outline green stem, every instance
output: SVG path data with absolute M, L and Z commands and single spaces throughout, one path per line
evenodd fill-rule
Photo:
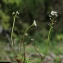
M 23 39 L 23 52 L 24 56 L 23 59 L 24 59 L 23 63 L 25 63 L 26 59 L 25 54 L 25 47 L 24 36 Z
M 52 25 L 51 25 L 48 35 L 48 41 L 50 41 L 50 34 L 52 29 Z
M 25 34 L 28 30 L 29 28 L 33 26 L 33 24 L 31 25 L 25 30 L 24 34 L 25 36 Z
M 12 44 L 10 45 L 12 45 L 12 49 L 14 53 L 14 54 L 18 55 L 17 54 L 14 49 L 13 47 L 14 43 L 13 45 L 13 38 L 12 40 L 13 36 L 13 32 L 15 23 L 16 16 L 14 16 L 13 24 L 11 32 L 11 40 Z
M 23 49 L 24 59 L 23 63 L 25 63 L 26 59 L 25 54 L 25 45 L 24 38 L 25 34 L 29 29 L 29 28 L 33 26 L 33 24 L 31 25 L 26 29 L 22 38 L 20 39 L 23 39 Z
M 48 53 L 49 45 L 50 40 L 50 36 L 52 29 L 54 20 L 52 20 L 52 21 L 49 32 L 48 33 L 48 37 L 46 49 L 46 53 Z
M 11 37 L 12 47 L 13 45 L 13 38 L 12 40 L 13 33 L 15 22 L 15 18 L 14 16 L 13 27 L 12 25 Z

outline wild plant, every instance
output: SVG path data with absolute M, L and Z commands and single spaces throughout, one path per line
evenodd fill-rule
M 25 41 L 24 40 L 25 36 L 29 35 L 27 33 L 27 31 L 33 26 L 37 26 L 35 19 L 32 24 L 24 31 L 23 35 L 20 40 L 23 42 L 23 55 L 19 55 L 14 49 L 14 44 L 13 35 L 15 24 L 16 18 L 18 18 L 19 12 L 17 11 L 18 12 L 14 12 L 12 13 L 13 17 L 14 21 L 13 19 L 13 24 L 11 32 L 11 44 L 12 42 L 11 46 L 13 46 L 11 48 L 14 53 L 14 57 L 17 62 L 20 63 L 29 63 L 26 61 L 28 61 L 26 57 L 25 48 L 26 48 L 25 45 Z M 56 16 L 57 18 L 58 16 L 56 11 L 51 11 L 51 14 L 49 15 L 51 22 L 49 24 L 50 28 L 48 34 L 46 45 L 46 51 L 45 56 L 46 56 L 49 51 L 49 44 L 51 36 L 51 32 L 54 24 L 55 24 L 56 20 Z M 43 58 L 40 53 L 36 48 L 35 45 L 34 47 L 37 52 L 41 57 L 43 60 Z M 21 42 L 19 42 L 20 46 L 18 47 L 21 47 Z M 19 49 L 19 53 L 21 53 L 21 49 Z M 44 57 L 44 58 L 45 58 L 46 57 Z
M 14 55 L 15 60 L 19 63 L 27 63 L 28 60 L 26 58 L 25 48 L 25 44 L 24 40 L 25 36 L 29 35 L 27 33 L 27 31 L 33 26 L 37 26 L 35 19 L 32 24 L 24 31 L 23 35 L 20 40 L 21 41 L 23 42 L 23 57 L 22 55 L 20 56 L 14 49 L 14 44 L 13 35 L 15 24 L 16 18 L 18 18 L 19 12 L 17 11 L 12 13 L 13 17 L 14 21 L 13 19 L 13 24 L 11 32 L 11 41 L 12 45 L 11 43 L 11 48 L 15 56 Z M 19 42 L 20 46 L 18 47 L 20 48 L 21 46 L 21 42 Z M 20 49 L 19 50 L 19 53 L 21 53 L 21 49 Z M 21 58 L 20 59 L 20 57 L 21 57 Z

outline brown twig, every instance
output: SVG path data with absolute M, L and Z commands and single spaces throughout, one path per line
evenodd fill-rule
M 34 48 L 40 56 L 42 60 L 43 58 L 44 60 L 44 58 L 36 48 L 35 44 L 34 43 Z

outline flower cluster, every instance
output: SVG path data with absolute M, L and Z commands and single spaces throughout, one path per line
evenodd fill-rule
M 51 15 L 54 16 L 58 17 L 57 12 L 55 11 L 51 11 Z
M 58 17 L 58 15 L 56 11 L 51 11 L 50 16 L 49 14 L 50 20 L 54 20 L 55 22 L 56 18 L 56 17 Z
M 13 16 L 18 18 L 19 12 L 17 11 L 12 13 Z
M 58 17 L 58 15 L 56 11 L 51 11 L 50 15 L 49 15 L 51 22 L 48 23 L 49 26 L 54 26 L 52 25 L 55 24 L 56 20 L 56 17 Z M 50 27 L 52 28 L 54 27 Z
M 12 15 L 16 14 L 19 15 L 19 12 L 17 11 L 15 12 L 13 12 Z
M 53 16 L 58 17 L 58 15 L 56 11 L 51 11 L 51 14 L 48 16 L 51 17 Z

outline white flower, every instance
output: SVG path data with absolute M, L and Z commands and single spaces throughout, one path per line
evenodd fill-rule
M 25 32 L 25 36 L 28 36 L 27 32 L 26 34 Z
M 14 15 L 16 13 L 14 12 L 11 14 Z
M 53 16 L 49 15 L 50 18 Z
M 34 39 L 31 39 L 31 41 L 34 41 Z
M 19 14 L 18 10 L 17 12 L 16 10 L 16 14 Z
M 56 11 L 51 11 L 51 15 L 54 16 L 54 14 L 57 18 L 58 16 Z
M 14 44 L 16 44 L 17 39 L 14 39 Z
M 36 26 L 37 26 L 36 21 L 34 19 L 33 25 Z

